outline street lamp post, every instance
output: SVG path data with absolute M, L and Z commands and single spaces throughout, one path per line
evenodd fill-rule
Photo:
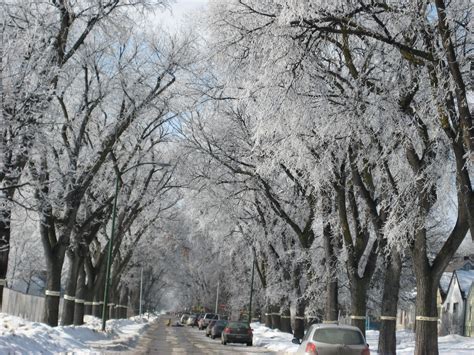
M 252 306 L 253 290 L 254 278 L 255 260 L 255 254 L 252 265 L 251 282 L 250 294 L 249 309 L 248 321 L 250 326 L 251 320 Z
M 140 319 L 142 316 L 142 304 L 143 282 L 143 267 L 141 267 L 140 278 L 140 292 L 139 309 L 139 313 Z
M 113 208 L 112 213 L 112 225 L 111 236 L 109 241 L 107 258 L 106 271 L 106 278 L 104 288 L 104 301 L 102 313 L 102 331 L 105 331 L 106 323 L 106 311 L 108 306 L 110 283 L 110 274 L 111 270 L 112 258 L 113 245 L 115 234 L 116 213 L 117 205 L 117 201 L 119 190 L 119 181 L 122 175 L 135 168 L 145 165 L 149 165 L 167 167 L 172 166 L 169 164 L 163 163 L 147 162 L 143 162 L 130 167 L 122 172 L 118 172 L 115 181 L 115 192 Z
M 218 308 L 219 292 L 219 282 L 218 280 L 217 287 L 216 301 L 215 308 L 215 314 L 218 314 Z
M 113 244 L 115 232 L 116 213 L 118 193 L 119 187 L 119 176 L 117 175 L 115 183 L 115 192 L 113 208 L 112 213 L 112 223 L 111 236 L 109 241 L 107 258 L 106 271 L 106 279 L 104 293 L 104 301 L 102 313 L 102 331 L 105 331 L 106 323 L 106 313 L 108 305 L 110 284 L 110 277 L 112 256 Z

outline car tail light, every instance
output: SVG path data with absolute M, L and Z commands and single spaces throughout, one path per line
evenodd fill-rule
M 370 355 L 370 351 L 368 346 L 366 346 L 362 351 L 361 355 Z
M 224 330 L 224 333 L 228 334 L 231 333 L 231 329 L 226 327 Z
M 311 355 L 318 355 L 317 351 L 316 350 L 316 345 L 314 343 L 308 342 L 305 349 L 305 353 Z

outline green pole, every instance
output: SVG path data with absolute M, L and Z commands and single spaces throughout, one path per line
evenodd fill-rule
M 249 311 L 248 320 L 250 326 L 251 320 L 252 306 L 253 290 L 254 278 L 255 260 L 255 255 L 253 261 L 252 265 L 251 282 L 250 294 Z
M 106 272 L 106 276 L 104 290 L 104 301 L 102 313 L 102 331 L 105 331 L 106 323 L 106 313 L 109 295 L 110 281 L 111 264 L 113 245 L 115 230 L 116 213 L 118 192 L 119 188 L 119 178 L 117 175 L 115 183 L 115 192 L 113 208 L 112 213 L 112 223 L 111 236 L 109 242 L 107 259 Z

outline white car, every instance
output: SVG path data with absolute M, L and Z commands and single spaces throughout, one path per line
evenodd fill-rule
M 222 318 L 217 314 L 211 313 L 207 313 L 199 320 L 198 324 L 199 330 L 202 330 L 206 328 L 212 319 L 213 320 L 218 320 Z
M 183 314 L 180 319 L 180 323 L 182 324 L 186 324 L 186 322 L 190 315 L 188 314 Z
M 293 339 L 293 343 L 301 344 L 295 354 L 316 355 L 331 355 L 335 354 L 354 355 L 370 355 L 370 350 L 362 333 L 359 328 L 345 325 L 325 324 L 313 324 L 307 331 L 301 342 L 297 339 Z

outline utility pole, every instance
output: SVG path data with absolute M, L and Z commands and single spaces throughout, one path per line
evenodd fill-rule
M 251 282 L 250 294 L 249 309 L 248 322 L 250 326 L 251 320 L 252 307 L 253 289 L 254 279 L 255 261 L 255 254 L 252 265 Z
M 140 280 L 140 292 L 139 309 L 139 315 L 141 319 L 142 313 L 142 302 L 143 278 L 143 267 L 141 267 Z
M 216 302 L 215 309 L 215 313 L 218 314 L 218 305 L 219 295 L 219 291 L 220 281 L 218 281 L 217 288 Z
M 110 277 L 112 258 L 113 243 L 114 239 L 115 230 L 116 214 L 117 202 L 119 187 L 119 176 L 117 176 L 115 182 L 115 192 L 113 208 L 112 213 L 112 225 L 111 236 L 109 241 L 107 258 L 106 271 L 106 278 L 104 294 L 104 301 L 102 313 L 102 331 L 105 331 L 106 323 L 106 314 L 108 305 L 109 295 Z

